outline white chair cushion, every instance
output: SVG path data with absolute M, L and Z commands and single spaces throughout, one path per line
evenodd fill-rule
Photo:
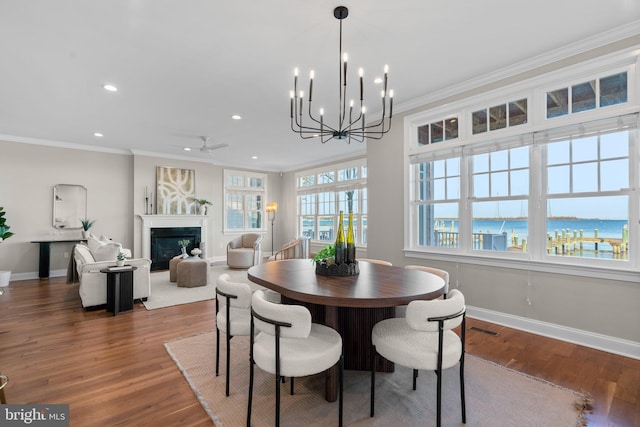
M 311 375 L 324 371 L 336 364 L 340 358 L 342 351 L 342 340 L 338 332 L 329 327 L 313 323 L 310 332 L 306 338 L 280 338 L 280 351 L 281 375 L 289 377 L 295 377 Z M 275 340 L 274 336 L 265 332 L 260 332 L 256 337 L 254 343 L 254 361 L 262 369 L 275 375 Z M 289 328 L 280 328 L 284 331 Z
M 376 346 L 376 351 L 382 356 L 393 362 L 413 369 L 430 370 L 437 370 L 438 333 L 418 331 L 410 328 L 406 320 L 402 318 L 394 318 L 384 320 L 376 324 L 372 331 L 372 344 Z M 458 334 L 448 329 L 444 332 L 443 349 L 443 361 L 442 368 L 445 369 L 454 366 L 459 360 L 462 349 L 462 344 Z

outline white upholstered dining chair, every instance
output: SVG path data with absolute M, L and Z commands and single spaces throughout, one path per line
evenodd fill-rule
M 450 281 L 449 274 L 447 271 L 431 267 L 416 265 L 406 265 L 404 268 L 424 271 L 430 273 L 434 274 L 440 277 L 444 280 L 445 284 L 443 296 L 445 300 L 449 291 L 449 287 Z
M 343 366 L 342 339 L 339 333 L 328 326 L 312 323 L 310 311 L 304 306 L 271 303 L 265 296 L 265 292 L 260 290 L 253 293 L 251 313 L 250 378 L 248 400 L 247 426 L 251 426 L 251 415 L 254 373 L 254 365 L 269 373 L 275 374 L 276 401 L 275 416 L 275 425 L 279 427 L 280 417 L 280 398 L 281 378 L 291 377 L 291 394 L 293 394 L 293 385 L 294 377 L 308 376 L 325 371 L 337 364 L 339 368 L 339 426 L 342 426 L 343 398 Z M 261 332 L 254 334 L 256 328 Z
M 375 367 L 378 354 L 392 362 L 413 369 L 413 390 L 416 390 L 416 382 L 419 370 L 435 371 L 437 383 L 437 426 L 441 427 L 442 379 L 442 370 L 459 365 L 462 422 L 466 424 L 466 413 L 464 389 L 465 315 L 466 310 L 464 296 L 459 290 L 455 289 L 450 292 L 449 299 L 425 301 L 420 300 L 409 302 L 406 313 L 406 318 L 390 318 L 377 323 L 372 330 L 370 416 L 374 417 L 375 403 Z M 459 336 L 453 329 L 461 325 Z
M 217 280 L 216 293 L 216 377 L 219 373 L 220 345 L 220 331 L 224 332 L 226 336 L 226 396 L 229 396 L 230 368 L 230 341 L 233 336 L 245 336 L 250 334 L 251 314 L 250 310 L 252 293 L 250 286 L 245 283 L 231 282 L 229 274 L 220 274 Z

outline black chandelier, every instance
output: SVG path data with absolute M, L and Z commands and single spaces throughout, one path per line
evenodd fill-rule
M 312 103 L 314 71 L 310 72 L 308 100 L 308 117 L 303 125 L 304 95 L 303 91 L 298 91 L 298 69 L 294 69 L 294 87 L 290 94 L 291 99 L 290 104 L 291 127 L 293 131 L 299 134 L 302 139 L 320 138 L 321 142 L 324 143 L 332 139 L 345 140 L 349 143 L 353 140 L 362 143 L 366 138 L 379 139 L 390 130 L 393 104 L 393 90 L 387 92 L 388 65 L 384 67 L 383 89 L 381 93 L 382 113 L 380 120 L 366 126 L 365 119 L 366 108 L 364 104 L 363 83 L 363 69 L 359 68 L 360 96 L 360 106 L 354 118 L 354 100 L 350 101 L 348 112 L 346 106 L 347 84 L 347 54 L 342 54 L 342 20 L 348 16 L 348 9 L 342 5 L 334 9 L 334 17 L 340 21 L 339 62 L 339 105 L 338 124 L 334 127 L 324 122 L 324 108 L 319 109 L 319 118 L 312 113 Z

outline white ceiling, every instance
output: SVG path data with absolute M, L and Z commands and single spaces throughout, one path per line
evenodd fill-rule
M 418 99 L 602 33 L 635 26 L 640 34 L 640 0 L 480 0 L 325 1 L 321 0 L 187 0 L 0 0 L 0 137 L 17 141 L 82 145 L 202 160 L 217 164 L 273 171 L 283 171 L 364 153 L 364 146 L 358 143 L 303 141 L 289 130 L 289 99 L 294 67 L 299 66 L 305 83 L 309 70 L 315 69 L 314 101 L 325 108 L 327 121 L 337 114 L 339 21 L 332 16 L 335 5 L 348 6 L 350 16 L 343 22 L 344 51 L 349 53 L 350 76 L 355 79 L 357 67 L 365 68 L 365 98 L 379 100 L 379 89 L 371 81 L 389 64 L 389 86 L 395 90 L 394 111 L 402 111 Z M 229 144 L 211 153 L 185 152 L 179 147 L 201 145 L 200 136 L 211 136 L 210 144 Z M 106 82 L 116 85 L 120 91 L 111 94 L 101 88 Z M 244 117 L 240 121 L 230 119 L 233 113 Z M 104 138 L 93 137 L 94 132 L 104 133 Z

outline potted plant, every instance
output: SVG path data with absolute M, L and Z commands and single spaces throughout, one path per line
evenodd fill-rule
M 194 201 L 198 204 L 199 210 L 199 214 L 202 215 L 206 215 L 207 209 L 207 205 L 211 205 L 213 204 L 209 201 L 205 199 L 194 199 Z
M 182 258 L 188 258 L 188 255 L 186 249 L 190 242 L 190 240 L 186 239 L 178 241 L 179 246 L 181 247 L 182 254 Z
M 86 218 L 82 219 L 80 219 L 82 225 L 83 231 L 83 238 L 88 238 L 89 234 L 89 230 L 95 222 L 95 220 L 90 220 Z
M 15 234 L 9 231 L 10 227 L 6 223 L 4 207 L 0 207 L 0 242 L 4 241 Z M 0 271 L 0 287 L 4 287 L 8 286 L 10 279 L 11 271 Z
M 116 265 L 120 267 L 124 266 L 125 260 L 125 253 L 121 251 L 117 254 L 116 263 Z

